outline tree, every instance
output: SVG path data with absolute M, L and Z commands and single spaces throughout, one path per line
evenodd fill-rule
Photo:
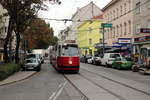
M 9 18 L 10 16 L 8 30 L 7 35 L 5 39 L 4 48 L 4 60 L 6 63 L 9 62 L 7 49 L 8 45 L 9 42 L 13 31 L 14 30 L 16 34 L 16 39 L 17 39 L 16 43 L 17 43 L 16 47 L 15 60 L 17 64 L 18 62 L 18 54 L 20 42 L 20 36 L 25 30 L 30 23 L 33 17 L 34 18 L 35 18 L 37 13 L 40 9 L 47 9 L 44 7 L 46 7 L 43 2 L 46 1 L 50 1 L 52 3 L 56 3 L 60 4 L 61 2 L 58 0 L 0 0 L 0 2 L 2 5 L 8 12 Z
M 44 49 L 48 47 L 52 41 L 53 40 L 53 36 L 54 32 L 52 28 L 49 28 L 49 25 L 47 24 L 46 23 L 44 20 L 38 19 L 33 19 L 31 25 L 26 30 L 24 34 L 25 39 L 29 41 L 28 42 L 29 49 L 36 49 L 34 48 Z

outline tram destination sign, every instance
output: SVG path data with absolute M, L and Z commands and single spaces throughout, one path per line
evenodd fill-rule
M 142 33 L 150 33 L 150 28 L 141 28 L 140 31 Z

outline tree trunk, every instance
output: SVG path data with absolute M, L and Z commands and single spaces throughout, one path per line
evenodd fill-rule
M 20 34 L 18 32 L 16 35 L 16 45 L 15 58 L 15 63 L 19 63 L 20 58 L 19 57 L 19 50 L 21 38 L 20 40 Z
M 8 51 L 8 45 L 12 35 L 13 27 L 13 22 L 11 18 L 10 17 L 9 24 L 7 34 L 7 35 L 4 41 L 4 62 L 7 63 L 9 62 Z

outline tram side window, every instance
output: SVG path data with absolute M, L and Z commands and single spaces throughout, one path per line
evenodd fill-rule
M 61 56 L 61 46 L 59 46 L 58 49 L 58 56 Z

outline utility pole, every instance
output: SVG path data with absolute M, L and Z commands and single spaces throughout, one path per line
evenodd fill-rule
M 104 41 L 105 37 L 104 35 L 105 31 L 105 29 L 103 25 L 102 28 L 103 41 L 102 44 L 103 42 L 103 55 L 104 57 L 105 49 L 105 39 Z
M 105 36 L 105 28 L 112 28 L 112 24 L 110 23 L 102 23 L 101 26 L 103 38 L 103 42 L 102 40 L 103 44 L 103 55 L 104 57 L 105 49 L 105 39 L 104 41 L 105 37 L 104 34 Z

